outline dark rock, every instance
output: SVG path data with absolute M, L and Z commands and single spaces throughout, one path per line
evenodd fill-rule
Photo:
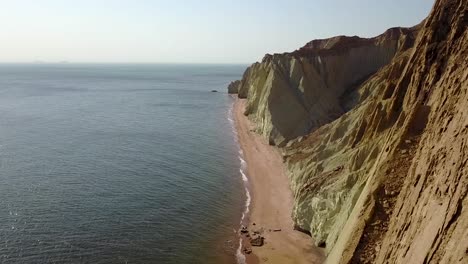
M 240 233 L 244 234 L 249 232 L 247 228 L 248 227 L 242 226 L 240 232 Z
M 334 171 L 335 172 L 341 171 L 343 168 L 343 166 L 339 166 L 335 168 Z
M 228 93 L 231 94 L 237 94 L 239 90 L 239 85 L 240 87 L 241 82 L 240 80 L 236 80 L 238 81 L 231 82 L 228 87 Z
M 317 243 L 317 246 L 321 248 L 325 248 L 326 246 L 326 242 L 324 241 L 319 241 L 321 242 Z
M 243 249 L 243 253 L 247 254 L 251 254 L 252 253 L 252 249 L 249 247 L 244 247 Z
M 264 237 L 260 236 L 258 236 L 256 237 L 251 239 L 250 242 L 252 246 L 256 246 L 259 247 L 263 246 L 264 242 Z

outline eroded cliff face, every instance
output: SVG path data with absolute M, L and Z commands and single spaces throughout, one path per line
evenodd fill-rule
M 290 140 L 306 134 L 319 127 L 339 117 L 358 102 L 358 98 L 354 98 L 353 90 L 366 79 L 380 68 L 387 64 L 399 53 L 411 46 L 414 40 L 416 28 L 407 29 L 399 28 L 394 28 L 377 37 L 369 39 L 341 36 L 329 39 L 313 41 L 295 52 L 265 56 L 262 62 L 254 64 L 247 69 L 239 86 L 239 97 L 248 99 L 246 113 L 257 125 L 257 131 L 269 139 L 271 144 L 283 146 Z
M 329 263 L 468 263 L 468 37 L 468 1 L 437 0 L 429 16 L 420 27 L 408 29 L 392 29 L 374 39 L 365 39 L 342 37 L 313 41 L 293 53 L 267 55 L 262 62 L 252 65 L 245 73 L 239 85 L 239 97 L 248 99 L 247 115 L 258 125 L 257 130 L 275 144 L 280 146 L 288 169 L 295 200 L 293 218 L 298 228 L 310 232 L 316 243 L 327 248 Z
M 362 101 L 354 108 L 336 120 L 319 128 L 310 135 L 294 140 L 283 150 L 291 181 L 291 186 L 295 195 L 295 205 L 293 215 L 295 222 L 300 229 L 309 231 L 315 239 L 317 245 L 324 245 L 329 249 L 333 248 L 365 185 L 372 169 L 378 159 L 379 154 L 384 150 L 385 138 L 395 118 L 386 116 L 385 109 L 389 107 L 391 103 L 389 91 L 395 88 L 395 83 L 386 80 L 390 77 L 403 70 L 409 58 L 411 50 L 401 54 L 389 65 L 382 69 L 368 80 L 356 91 Z
M 239 86 L 241 82 L 240 80 L 235 80 L 237 81 L 233 81 L 229 84 L 227 89 L 229 94 L 237 94 L 239 90 Z

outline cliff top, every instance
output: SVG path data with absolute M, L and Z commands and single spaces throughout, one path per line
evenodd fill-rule
M 424 21 L 417 25 L 410 27 L 398 27 L 390 28 L 380 35 L 370 38 L 362 38 L 358 36 L 346 36 L 342 35 L 329 38 L 312 40 L 299 49 L 292 52 L 281 53 L 280 55 L 288 55 L 298 57 L 305 57 L 335 54 L 341 53 L 353 48 L 370 45 L 377 45 L 382 42 L 390 40 L 399 40 L 401 37 L 408 36 L 413 42 Z M 262 61 L 266 61 L 279 54 L 266 54 Z

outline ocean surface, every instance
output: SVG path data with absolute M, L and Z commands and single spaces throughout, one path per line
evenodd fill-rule
M 218 263 L 234 261 L 238 238 L 234 231 L 238 229 L 246 198 L 240 173 L 239 153 L 229 115 L 233 100 L 226 92 L 226 86 L 231 80 L 239 79 L 244 69 L 245 65 L 164 65 L 0 64 L 0 263 Z M 220 92 L 212 93 L 213 88 Z

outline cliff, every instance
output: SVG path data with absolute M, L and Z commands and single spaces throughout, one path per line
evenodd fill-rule
M 290 53 L 266 55 L 260 63 L 255 63 L 246 70 L 238 88 L 239 98 L 247 98 L 248 102 L 246 113 L 257 125 L 257 131 L 269 139 L 271 144 L 283 146 L 290 140 L 309 133 L 322 125 L 330 122 L 342 115 L 360 101 L 360 96 L 353 91 L 371 75 L 413 44 L 417 28 L 394 28 L 388 30 L 383 34 L 374 38 L 368 39 L 341 36 L 328 39 L 312 41 L 302 48 Z
M 247 100 L 246 114 L 257 126 L 256 131 L 281 148 L 288 171 L 295 200 L 293 218 L 298 229 L 309 232 L 318 245 L 326 247 L 329 263 L 467 263 L 468 237 L 468 93 L 468 30 L 467 0 L 437 0 L 429 16 L 421 25 L 411 28 L 394 28 L 377 37 L 368 39 L 342 36 L 323 40 L 314 40 L 300 49 L 290 53 L 266 55 L 262 62 L 254 64 L 248 68 L 238 86 L 239 97 Z
M 240 80 L 235 80 L 237 81 L 234 81 L 229 84 L 227 90 L 228 88 L 228 93 L 231 94 L 237 94 L 239 90 L 239 86 L 241 82 Z

